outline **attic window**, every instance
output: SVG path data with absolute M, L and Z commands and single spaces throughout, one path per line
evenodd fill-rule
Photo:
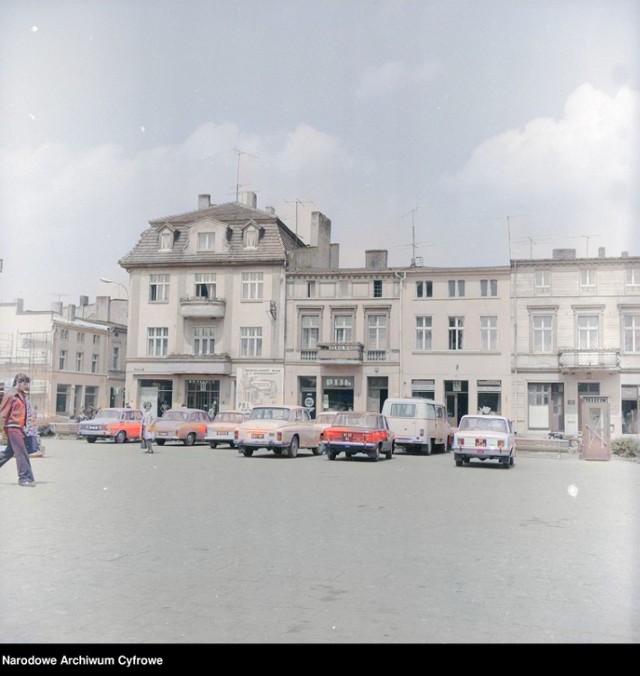
M 171 250 L 173 242 L 173 233 L 168 229 L 164 229 L 160 234 L 160 250 Z
M 249 249 L 253 249 L 257 248 L 258 242 L 258 230 L 255 226 L 251 226 L 246 228 L 244 232 L 243 243 L 244 248 Z

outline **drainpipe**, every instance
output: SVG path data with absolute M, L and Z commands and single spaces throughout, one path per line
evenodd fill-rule
M 399 302 L 400 302 L 399 315 L 399 390 L 396 396 L 404 396 L 403 391 L 404 380 L 403 365 L 403 354 L 404 350 L 403 341 L 403 293 L 404 283 L 406 279 L 406 272 L 402 271 L 394 271 L 394 275 L 400 280 L 400 291 Z M 392 396 L 390 392 L 388 396 Z

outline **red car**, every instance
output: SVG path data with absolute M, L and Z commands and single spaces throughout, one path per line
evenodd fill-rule
M 340 452 L 344 452 L 347 458 L 359 453 L 365 454 L 374 461 L 378 461 L 379 457 L 384 454 L 387 459 L 391 459 L 394 452 L 395 442 L 393 433 L 389 427 L 386 417 L 376 413 L 361 413 L 348 411 L 337 413 L 333 423 L 322 432 L 321 438 L 324 448 L 329 460 L 334 460 Z

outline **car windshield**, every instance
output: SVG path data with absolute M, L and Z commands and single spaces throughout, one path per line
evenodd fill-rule
M 336 415 L 332 426 L 341 427 L 352 427 L 375 428 L 377 427 L 377 416 L 375 415 L 352 413 L 341 413 Z
M 184 412 L 171 410 L 167 412 L 162 416 L 162 420 L 175 421 L 186 421 L 188 418 L 188 414 Z
M 506 421 L 502 419 L 495 419 L 478 416 L 479 417 L 467 417 L 462 419 L 460 423 L 459 430 L 464 431 L 487 431 L 503 433 L 507 433 L 508 431 Z
M 100 409 L 96 414 L 93 419 L 105 419 L 120 418 L 120 412 L 115 409 Z
M 318 414 L 315 420 L 316 423 L 331 423 L 335 420 L 336 413 L 330 412 L 332 413 L 322 413 Z
M 228 422 L 239 423 L 243 421 L 245 417 L 241 413 L 221 412 L 215 417 L 215 422 Z
M 289 420 L 289 409 L 274 407 L 257 407 L 252 410 L 250 417 L 253 420 L 278 420 L 285 421 Z

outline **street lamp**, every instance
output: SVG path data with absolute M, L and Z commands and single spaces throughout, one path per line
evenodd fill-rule
M 104 283 L 111 284 L 115 284 L 122 288 L 125 293 L 127 301 L 128 299 L 128 289 L 122 284 L 118 282 L 105 278 L 100 278 L 100 281 Z

